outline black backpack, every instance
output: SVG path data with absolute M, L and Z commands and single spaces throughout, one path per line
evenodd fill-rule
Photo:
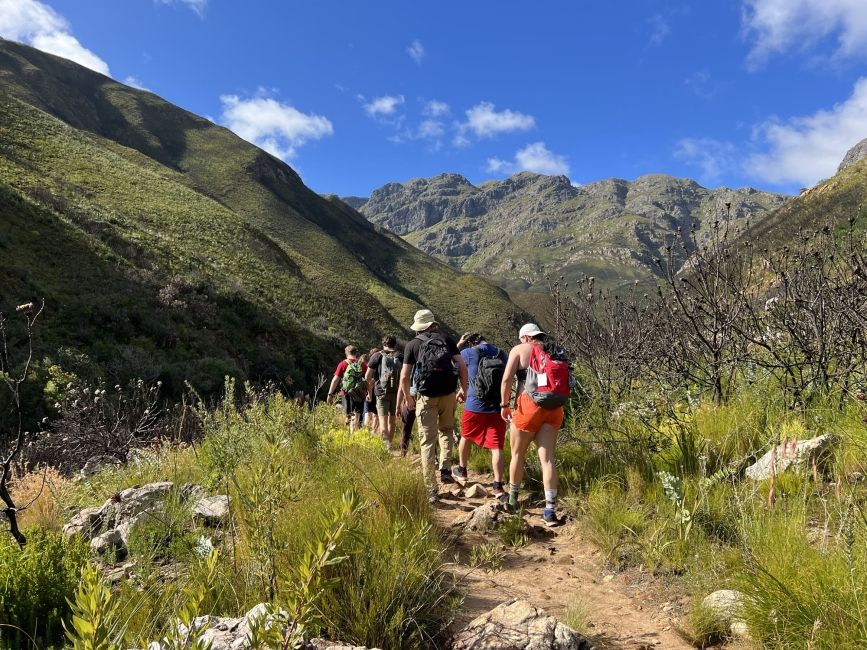
M 429 397 L 442 396 L 454 392 L 457 386 L 457 376 L 453 361 L 453 356 L 449 346 L 444 336 L 437 332 L 426 337 L 418 336 L 422 341 L 416 356 L 417 386 L 419 394 Z
M 476 348 L 479 358 L 478 368 L 474 378 L 473 386 L 476 397 L 486 406 L 493 408 L 499 406 L 501 398 L 501 387 L 506 365 L 500 356 L 498 349 L 493 355 L 485 354 L 480 346 Z

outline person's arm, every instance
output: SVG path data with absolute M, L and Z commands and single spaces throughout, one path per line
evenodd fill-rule
M 462 403 L 466 398 L 468 387 L 468 371 L 467 366 L 462 355 L 458 354 L 453 357 L 453 361 L 457 364 L 459 374 L 460 388 L 457 395 L 457 400 Z
M 365 377 L 368 389 L 368 394 L 371 398 L 374 394 L 374 370 L 372 366 L 368 366 L 365 375 Z
M 501 417 L 508 422 L 511 416 L 511 409 L 510 404 L 512 389 L 514 382 L 515 376 L 520 364 L 520 348 L 517 346 L 510 351 L 501 386 Z
M 413 365 L 404 363 L 401 370 L 400 381 L 397 398 L 397 406 L 398 410 L 404 402 L 410 411 L 415 410 L 415 398 L 411 395 L 410 388 L 410 383 Z
M 328 392 L 327 396 L 326 401 L 330 403 L 334 396 L 337 389 L 338 384 L 340 381 L 340 377 L 335 374 L 332 378 Z

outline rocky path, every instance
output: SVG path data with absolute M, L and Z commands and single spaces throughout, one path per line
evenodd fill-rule
M 562 620 L 571 602 L 579 601 L 587 612 L 587 625 L 581 631 L 597 650 L 630 650 L 660 648 L 679 650 L 693 647 L 676 632 L 682 616 L 683 600 L 669 601 L 655 580 L 639 572 L 615 575 L 605 569 L 597 549 L 588 541 L 582 539 L 576 524 L 568 521 L 558 528 L 547 528 L 541 524 L 541 508 L 528 508 L 524 516 L 531 525 L 531 539 L 526 546 L 516 549 L 504 547 L 505 557 L 500 571 L 489 573 L 470 567 L 469 556 L 473 546 L 487 542 L 502 544 L 496 534 L 468 532 L 454 526 L 455 521 L 478 506 L 496 502 L 492 497 L 469 498 L 465 496 L 466 489 L 477 482 L 489 490 L 490 477 L 471 474 L 467 486 L 443 486 L 440 503 L 435 507 L 435 519 L 453 543 L 457 559 L 450 569 L 462 582 L 465 601 L 459 618 L 454 625 L 458 628 L 510 598 L 522 598 Z

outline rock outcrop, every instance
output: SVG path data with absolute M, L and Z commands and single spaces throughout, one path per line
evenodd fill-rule
M 797 471 L 811 471 L 814 465 L 818 471 L 822 471 L 826 462 L 827 453 L 836 441 L 836 437 L 830 434 L 825 434 L 809 440 L 786 442 L 767 452 L 755 463 L 746 469 L 746 476 L 756 481 L 762 481 L 770 478 L 772 463 L 777 473 L 790 469 Z
M 500 605 L 489 612 L 476 618 L 455 636 L 453 650 L 592 650 L 591 644 L 576 632 L 542 610 L 523 600 L 516 599 Z
M 838 167 L 837 171 L 839 172 L 848 167 L 867 157 L 867 138 L 865 138 L 852 147 L 846 154 Z
M 73 517 L 63 528 L 63 533 L 69 537 L 80 537 L 89 542 L 92 550 L 98 554 L 115 553 L 120 557 L 126 554 L 130 536 L 136 525 L 146 517 L 157 513 L 174 488 L 174 484 L 170 482 L 160 482 L 125 489 L 106 501 L 102 506 L 83 509 Z M 229 511 L 229 498 L 224 495 L 209 497 L 201 486 L 186 483 L 178 488 L 178 497 L 183 505 L 189 507 L 191 517 L 208 526 L 219 526 L 227 520 Z

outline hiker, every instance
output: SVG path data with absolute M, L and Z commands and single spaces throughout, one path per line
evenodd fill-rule
M 416 312 L 411 329 L 418 334 L 405 347 L 400 382 L 398 402 L 406 404 L 409 410 L 415 410 L 418 421 L 423 473 L 428 490 L 430 503 L 438 502 L 438 491 L 436 479 L 437 457 L 437 437 L 439 444 L 439 465 L 440 481 L 445 484 L 453 482 L 451 466 L 456 400 L 463 401 L 467 388 L 467 368 L 454 340 L 450 337 L 439 332 L 439 326 L 430 310 L 423 309 Z M 415 370 L 417 395 L 411 394 L 411 376 Z
M 364 424 L 369 430 L 372 435 L 379 431 L 376 403 L 376 397 L 372 391 L 368 390 L 367 398 L 364 403 L 363 409 L 362 420 Z M 369 368 L 370 362 L 374 355 L 379 352 L 379 348 L 373 348 L 366 354 L 362 355 L 361 359 Z M 367 374 L 365 372 L 365 380 Z
M 542 471 L 545 496 L 544 522 L 548 527 L 560 524 L 555 512 L 557 499 L 558 477 L 554 461 L 557 431 L 562 425 L 564 417 L 564 405 L 568 399 L 570 388 L 569 365 L 561 348 L 546 340 L 546 335 L 536 324 L 528 323 L 521 327 L 519 334 L 520 343 L 510 351 L 501 386 L 501 416 L 504 422 L 511 422 L 510 439 L 511 455 L 508 507 L 515 509 L 524 473 L 525 458 L 530 442 L 536 441 Z M 510 406 L 514 380 L 519 369 L 527 369 L 523 392 L 517 396 L 514 413 Z
M 454 477 L 460 481 L 467 481 L 467 466 L 472 444 L 491 450 L 493 474 L 493 494 L 500 502 L 506 502 L 508 498 L 503 486 L 503 453 L 506 425 L 500 414 L 501 388 L 508 356 L 505 352 L 488 343 L 482 334 L 467 335 L 466 346 L 461 352 L 468 371 L 468 390 L 461 421 L 461 437 L 458 448 L 459 461 L 453 472 Z
M 363 410 L 363 404 L 367 394 L 367 384 L 364 378 L 366 371 L 366 365 L 359 359 L 357 346 L 349 345 L 345 349 L 346 358 L 339 363 L 332 378 L 327 397 L 327 401 L 331 403 L 339 386 L 343 401 L 347 423 L 351 435 L 361 426 L 361 417 Z
M 390 452 L 392 448 L 397 410 L 397 396 L 400 374 L 403 363 L 403 356 L 396 348 L 397 341 L 395 336 L 389 334 L 382 337 L 382 351 L 378 350 L 371 355 L 365 377 L 368 385 L 368 394 L 375 397 L 375 407 L 378 418 L 379 431 L 386 448 Z

